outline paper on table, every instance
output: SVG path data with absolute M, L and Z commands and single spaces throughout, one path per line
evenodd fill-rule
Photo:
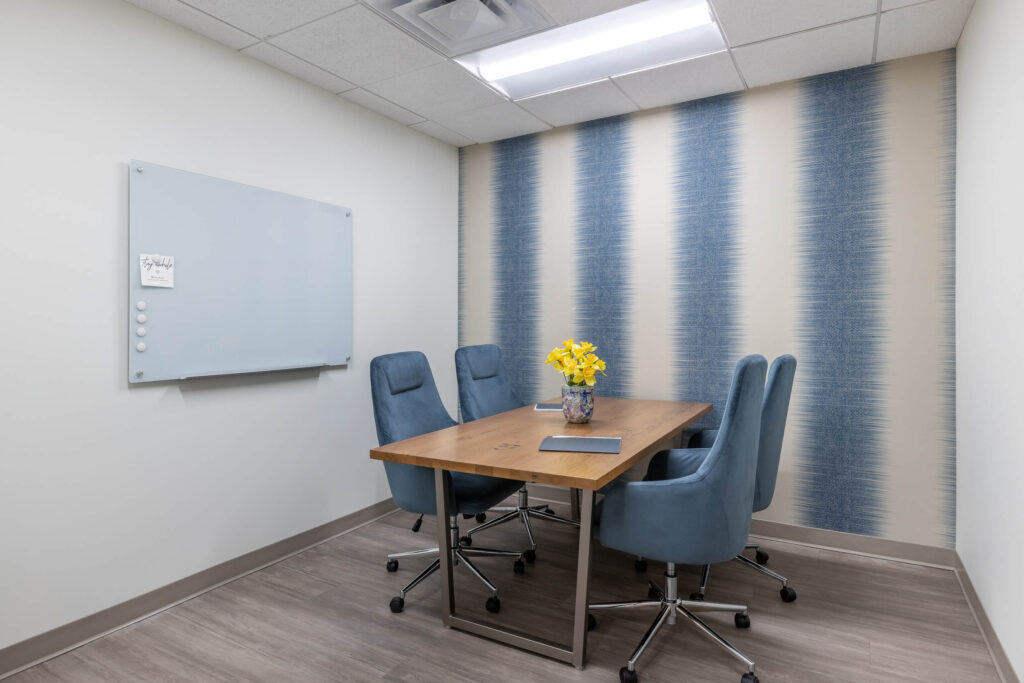
M 140 254 L 140 269 L 142 286 L 174 288 L 174 257 L 155 254 Z

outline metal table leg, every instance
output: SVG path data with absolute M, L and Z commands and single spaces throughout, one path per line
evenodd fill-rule
M 578 669 L 583 669 L 585 663 L 588 625 L 589 584 L 591 571 L 592 521 L 595 495 L 595 491 L 581 491 L 577 489 L 573 492 L 580 494 L 580 524 L 578 552 L 578 559 L 572 652 L 572 664 Z
M 435 469 L 435 491 L 436 497 L 438 545 L 439 551 L 441 592 L 442 622 L 447 627 L 451 625 L 451 619 L 455 609 L 453 577 L 453 550 L 451 546 L 448 520 L 450 513 L 449 505 L 450 491 L 450 478 L 444 470 Z
M 446 626 L 471 633 L 571 664 L 579 669 L 584 668 L 587 636 L 588 595 L 591 553 L 591 535 L 594 498 L 594 491 L 582 491 L 580 510 L 580 529 L 576 595 L 574 611 L 572 643 L 570 647 L 512 629 L 500 627 L 468 617 L 456 615 L 453 576 L 454 566 L 452 540 L 447 521 L 449 514 L 450 478 L 445 471 L 435 468 L 435 491 L 437 500 L 439 561 L 440 565 L 442 623 Z

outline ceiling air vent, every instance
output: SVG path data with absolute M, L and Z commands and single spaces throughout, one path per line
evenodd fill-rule
M 528 0 L 366 0 L 376 11 L 393 23 L 449 56 L 454 56 L 513 40 L 553 26 L 553 22 Z

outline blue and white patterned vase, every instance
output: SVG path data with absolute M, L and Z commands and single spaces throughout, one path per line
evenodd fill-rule
M 566 420 L 571 423 L 586 423 L 591 420 L 594 409 L 594 386 L 574 386 L 562 385 L 562 410 Z

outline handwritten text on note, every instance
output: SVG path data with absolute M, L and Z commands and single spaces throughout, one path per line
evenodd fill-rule
M 141 282 L 142 286 L 174 288 L 174 257 L 155 254 L 140 254 L 140 262 Z

